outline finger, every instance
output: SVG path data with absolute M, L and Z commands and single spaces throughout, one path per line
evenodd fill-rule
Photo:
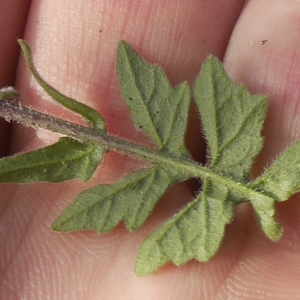
M 30 4 L 30 0 L 18 1 L 12 5 L 11 1 L 0 0 L 0 38 L 1 42 L 0 53 L 0 66 L 1 70 L 0 75 L 0 88 L 6 86 L 14 85 L 19 51 L 17 43 L 17 38 L 22 36 L 24 29 Z M 0 119 L 0 157 L 7 155 L 9 150 L 10 134 L 10 125 L 2 119 Z M 10 193 L 2 194 L 2 198 L 0 204 L 0 216 L 2 216 L 8 202 Z
M 300 58 L 299 54 L 298 23 L 300 12 L 299 1 L 261 1 L 253 0 L 248 2 L 233 33 L 224 60 L 225 66 L 231 77 L 237 82 L 243 83 L 254 93 L 262 93 L 269 96 L 270 102 L 269 110 L 263 132 L 265 139 L 264 149 L 258 158 L 253 171 L 254 177 L 259 175 L 286 147 L 299 138 L 300 133 L 298 124 L 299 120 L 299 74 L 298 67 Z M 255 218 L 250 219 L 251 213 L 248 209 L 238 223 L 247 230 L 249 243 L 243 245 L 241 259 L 236 268 L 230 275 L 228 279 L 228 284 L 224 289 L 231 293 L 242 295 L 255 295 L 254 298 L 265 297 L 287 299 L 292 295 L 299 294 L 299 286 L 295 276 L 299 269 L 299 258 L 295 251 L 299 246 L 299 216 L 300 212 L 294 201 L 289 201 L 277 207 L 277 218 L 284 226 L 284 238 L 277 244 L 272 244 L 261 234 Z M 253 289 L 254 285 L 261 292 L 257 294 Z M 265 274 L 264 276 L 257 280 L 259 274 Z M 299 201 L 298 196 L 294 199 Z M 286 294 L 287 289 L 290 294 Z
M 119 38 L 131 43 L 147 60 L 163 65 L 173 85 L 184 79 L 193 80 L 198 72 L 202 61 L 209 52 L 222 57 L 231 31 L 242 7 L 233 0 L 228 2 L 191 0 L 172 3 L 165 1 L 144 2 L 140 1 L 94 1 L 92 5 L 87 5 L 85 1 L 34 2 L 31 13 L 31 21 L 28 25 L 26 39 L 32 47 L 37 67 L 42 76 L 59 90 L 66 94 L 94 107 L 104 116 L 109 132 L 127 138 L 138 140 L 143 138 L 139 133 L 134 131 L 129 114 L 121 98 L 115 73 L 115 52 Z M 7 228 L 13 228 L 7 235 L 7 241 L 16 236 L 18 248 L 10 252 L 18 251 L 19 261 L 27 261 L 26 268 L 21 268 L 17 261 L 11 267 L 8 279 L 15 278 L 17 273 L 29 281 L 19 279 L 16 285 L 18 291 L 22 291 L 24 297 L 35 295 L 40 292 L 53 298 L 53 291 L 58 291 L 60 298 L 70 298 L 70 290 L 77 298 L 88 297 L 81 291 L 88 291 L 89 298 L 104 298 L 108 295 L 115 300 L 134 297 L 146 300 L 147 294 L 159 298 L 171 291 L 171 299 L 197 298 L 198 284 L 202 279 L 199 264 L 190 264 L 183 268 L 166 268 L 159 276 L 138 280 L 133 275 L 133 265 L 137 250 L 137 244 L 165 217 L 174 214 L 176 206 L 180 207 L 191 195 L 184 184 L 170 191 L 150 221 L 140 230 L 129 235 L 122 225 L 110 234 L 99 236 L 89 233 L 60 235 L 49 232 L 49 227 L 54 218 L 86 185 L 74 181 L 57 185 L 31 185 L 18 188 L 9 211 L 6 215 L 5 223 Z M 80 121 L 48 99 L 35 84 L 22 63 L 20 67 L 19 86 L 23 94 L 23 102 L 32 106 L 75 121 Z M 115 180 L 120 171 L 131 169 L 128 161 L 122 166 L 124 159 L 106 158 L 100 174 L 91 184 Z M 31 148 L 43 145 L 48 142 L 50 135 L 40 131 L 31 134 L 19 128 L 16 132 L 15 149 Z M 182 289 L 174 291 L 170 289 L 173 279 L 183 280 L 187 274 L 192 274 Z M 47 274 L 41 278 L 37 276 L 36 269 Z M 11 262 L 11 255 L 6 252 L 5 257 Z M 18 220 L 13 222 L 12 216 L 18 216 Z M 26 234 L 26 239 L 22 236 L 19 232 Z M 34 260 L 36 255 L 41 260 Z M 193 275 L 198 279 L 195 283 Z M 25 201 L 21 195 L 26 195 Z
M 9 86 L 14 85 L 19 50 L 17 44 L 17 39 L 23 35 L 24 25 L 25 25 L 31 0 L 17 1 L 12 5 L 11 1 L 0 0 L 0 37 L 1 41 L 0 56 L 0 66 L 1 70 L 0 75 L 0 87 Z M 0 119 L 0 157 L 1 157 L 7 154 L 9 143 L 9 125 Z
M 79 5 L 74 11 L 73 4 L 65 3 L 57 14 L 57 5 L 47 4 L 38 11 L 41 15 L 35 15 L 35 7 L 33 7 L 31 22 L 28 23 L 26 40 L 31 44 L 35 63 L 39 71 L 45 79 L 51 78 L 50 83 L 62 92 L 97 109 L 105 119 L 108 131 L 114 135 L 133 140 L 145 140 L 144 136 L 133 128 L 130 114 L 121 97 L 115 71 L 116 48 L 120 39 L 126 40 L 144 57 L 151 62 L 160 64 L 165 70 L 172 84 L 176 85 L 183 80 L 193 81 L 199 71 L 202 62 L 209 53 L 222 57 L 241 6 L 228 4 L 217 8 L 216 2 L 203 2 L 191 1 L 189 5 L 182 3 L 178 5 L 169 4 L 164 1 L 158 1 L 150 5 L 146 3 L 134 5 L 124 4 L 116 6 L 99 1 L 99 6 L 84 8 Z M 42 93 L 40 93 L 36 84 L 29 85 L 31 78 L 23 62 L 20 67 L 21 73 L 19 80 L 23 96 L 23 103 L 68 119 L 78 121 L 72 114 L 58 106 Z M 137 165 L 130 160 L 112 153 L 105 156 L 105 161 L 97 178 L 107 181 L 116 179 L 130 169 L 136 169 Z M 15 131 L 15 146 L 14 151 L 27 150 L 52 142 L 51 135 L 39 130 L 24 134 L 24 128 Z M 204 159 L 204 146 L 200 131 L 198 115 L 194 112 L 191 117 L 187 139 L 191 152 L 199 159 Z M 219 16 L 220 9 L 224 9 L 223 13 Z M 66 13 L 73 10 L 72 16 Z M 53 37 L 49 44 L 49 36 Z M 53 20 L 51 23 L 43 20 Z M 34 35 L 38 29 L 39 35 Z
M 211 14 L 214 9 L 214 4 L 201 4 L 185 5 L 182 12 L 178 13 L 178 5 L 166 5 L 162 0 L 153 5 L 144 4 L 141 9 L 139 5 L 131 5 L 105 6 L 105 16 L 100 17 L 105 1 L 101 4 L 98 13 L 91 14 L 91 9 L 77 9 L 71 17 L 61 11 L 55 19 L 55 28 L 50 22 L 41 26 L 34 21 L 28 24 L 28 34 L 26 38 L 32 47 L 38 69 L 45 78 L 52 78 L 52 82 L 62 92 L 96 108 L 104 117 L 109 131 L 113 134 L 129 138 L 141 138 L 141 134 L 133 129 L 130 115 L 121 98 L 115 72 L 115 57 L 118 40 L 123 39 L 130 43 L 148 60 L 162 65 L 173 84 L 177 84 L 183 80 L 193 81 L 204 58 L 209 53 L 222 57 L 232 28 L 241 6 L 232 5 L 230 9 L 226 6 L 227 13 L 220 18 L 211 18 Z M 36 88 L 28 88 L 27 81 L 21 78 L 24 103 L 55 113 L 60 116 L 62 115 L 61 107 L 53 108 L 53 102 L 49 102 L 46 96 L 42 101 L 36 94 Z M 198 126 L 191 124 L 193 133 L 189 139 L 189 145 L 198 144 L 199 136 Z M 57 7 L 50 5 L 43 12 L 45 19 L 53 19 L 53 11 Z M 34 32 L 37 25 L 39 29 L 38 40 L 30 42 L 35 39 Z M 65 118 L 72 118 L 64 109 Z M 22 76 L 28 77 L 28 71 L 24 71 Z M 70 10 L 66 2 L 64 11 Z M 127 24 L 128 20 L 133 20 L 134 24 Z M 75 26 L 71 24 L 84 24 L 84 26 Z M 172 21 L 177 13 L 176 22 Z M 223 29 L 215 32 L 215 28 Z M 93 59 L 93 63 L 85 63 Z M 48 42 L 51 35 L 51 43 Z M 61 53 L 65 55 L 56 55 Z
M 270 105 L 267 119 L 264 130 L 265 136 L 265 147 L 263 153 L 260 157 L 260 160 L 269 163 L 294 140 L 299 136 L 298 117 L 298 111 L 299 93 L 298 84 L 299 80 L 298 61 L 298 41 L 295 37 L 297 30 L 297 20 L 299 13 L 299 4 L 295 1 L 288 1 L 288 5 L 284 5 L 278 1 L 274 2 L 272 8 L 269 6 L 267 1 L 260 2 L 263 9 L 259 9 L 259 1 L 249 1 L 244 13 L 241 18 L 232 36 L 225 59 L 226 68 L 232 77 L 237 81 L 245 83 L 250 90 L 255 93 L 265 93 L 270 98 Z M 257 13 L 255 24 L 251 19 Z M 244 31 L 246 27 L 248 31 L 246 36 Z M 245 26 L 251 22 L 252 26 Z M 270 9 L 268 13 L 265 12 Z

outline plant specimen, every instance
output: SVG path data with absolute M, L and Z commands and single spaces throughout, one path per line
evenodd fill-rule
M 101 233 L 110 231 L 123 221 L 130 231 L 140 228 L 152 212 L 156 204 L 171 185 L 193 178 L 202 179 L 202 189 L 190 203 L 145 239 L 140 248 L 135 267 L 136 275 L 147 275 L 169 262 L 181 265 L 192 259 L 206 261 L 213 257 L 220 246 L 226 225 L 233 219 L 233 207 L 249 201 L 253 206 L 263 231 L 270 240 L 275 241 L 280 239 L 283 228 L 275 219 L 275 203 L 288 200 L 290 196 L 300 191 L 300 143 L 296 142 L 284 151 L 259 178 L 249 181 L 252 163 L 264 145 L 261 132 L 268 105 L 268 98 L 262 95 L 251 95 L 243 85 L 234 84 L 227 75 L 220 61 L 211 55 L 206 59 L 192 88 L 185 82 L 175 87 L 171 86 L 163 70 L 158 66 L 147 63 L 124 40 L 119 43 L 117 55 L 117 73 L 123 97 L 131 113 L 134 126 L 150 137 L 156 147 L 146 147 L 111 135 L 106 131 L 105 122 L 98 112 L 79 102 L 63 95 L 44 81 L 34 67 L 29 46 L 21 39 L 20 44 L 27 63 L 33 75 L 43 89 L 57 102 L 86 119 L 87 126 L 77 125 L 22 106 L 17 100 L 18 92 L 11 88 L 5 88 L 0 90 L 0 116 L 29 126 L 45 128 L 65 135 L 56 144 L 34 151 L 0 159 L 0 182 L 15 182 L 19 183 L 43 181 L 59 182 L 74 178 L 89 180 L 107 152 L 114 151 L 149 161 L 149 167 L 132 172 L 113 184 L 101 184 L 83 191 L 52 225 L 53 230 L 64 232 L 83 230 L 94 230 Z M 192 93 L 199 113 L 211 161 L 205 167 L 194 160 L 185 146 L 185 136 Z

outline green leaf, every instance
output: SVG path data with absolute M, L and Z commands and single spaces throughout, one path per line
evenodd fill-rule
M 119 43 L 117 62 L 117 71 L 123 97 L 132 114 L 134 125 L 152 138 L 157 148 L 145 147 L 106 134 L 103 120 L 95 111 L 73 100 L 62 95 L 47 84 L 37 73 L 33 65 L 29 47 L 22 40 L 21 43 L 28 65 L 41 86 L 61 104 L 82 115 L 92 124 L 92 129 L 80 126 L 70 135 L 84 142 L 63 138 L 55 145 L 29 153 L 0 160 L 0 182 L 25 182 L 46 180 L 54 182 L 76 177 L 86 180 L 90 177 L 101 160 L 105 149 L 146 160 L 151 164 L 150 168 L 133 172 L 111 185 L 99 185 L 82 192 L 53 224 L 53 229 L 58 231 L 93 230 L 102 233 L 111 230 L 123 221 L 129 230 L 136 230 L 146 221 L 156 204 L 171 184 L 191 178 L 201 179 L 203 183 L 203 190 L 172 218 L 163 224 L 144 241 L 140 249 L 136 265 L 136 275 L 147 275 L 170 261 L 180 266 L 192 259 L 206 261 L 215 255 L 222 242 L 226 225 L 230 222 L 233 216 L 233 207 L 241 203 L 250 202 L 253 206 L 263 231 L 273 241 L 277 241 L 282 235 L 282 226 L 275 221 L 275 201 L 286 201 L 292 195 L 300 191 L 299 177 L 300 173 L 300 141 L 288 148 L 255 182 L 250 182 L 250 173 L 253 162 L 263 144 L 261 130 L 266 114 L 268 102 L 265 96 L 257 95 L 251 96 L 244 86 L 234 84 L 227 75 L 219 60 L 211 56 L 205 61 L 194 85 L 194 96 L 201 118 L 210 156 L 206 166 L 202 166 L 191 158 L 185 144 L 185 139 L 190 101 L 190 90 L 186 82 L 174 88 L 170 84 L 161 68 L 147 63 L 125 42 Z M 23 120 L 24 108 L 16 110 L 17 118 L 10 114 L 14 101 L 6 102 L 12 98 L 11 93 L 3 93 L 0 106 L 5 112 L 3 116 L 20 122 Z M 34 118 L 38 112 L 28 114 L 30 118 Z M 38 124 L 38 120 L 31 120 L 31 124 Z M 69 122 L 65 127 L 70 128 Z
M 26 153 L 7 157 L 0 159 L 0 183 L 10 182 L 19 183 L 44 181 L 59 182 L 74 178 L 79 178 L 86 181 L 91 177 L 94 171 L 101 161 L 103 155 L 103 151 L 101 148 L 90 143 L 82 143 L 73 139 L 67 138 L 62 138 L 55 144 L 41 149 Z
M 118 47 L 117 64 L 117 69 L 118 77 L 123 97 L 131 112 L 135 126 L 150 136 L 160 150 L 164 150 L 175 156 L 183 156 L 190 157 L 185 145 L 184 135 L 187 127 L 187 121 L 190 103 L 190 89 L 187 83 L 183 83 L 175 88 L 172 88 L 163 70 L 159 66 L 149 64 L 144 60 L 133 50 L 131 46 L 124 42 L 120 42 Z
M 260 191 L 263 193 L 268 195 L 278 202 L 286 201 L 291 196 L 299 192 L 300 190 L 300 142 L 298 141 L 293 144 L 279 156 L 273 164 L 265 171 L 263 175 L 256 180 L 251 186 L 252 188 Z
M 195 258 L 201 261 L 206 261 L 212 257 L 218 249 L 224 234 L 224 226 L 229 223 L 232 217 L 232 205 L 230 202 L 230 194 L 227 186 L 215 184 L 210 181 L 206 181 L 203 192 L 198 195 L 196 199 L 174 217 L 149 236 L 145 240 L 140 248 L 135 268 L 135 271 L 138 276 L 143 276 L 153 272 L 170 261 L 174 262 L 177 266 L 185 263 L 190 260 Z
M 92 229 L 100 233 L 106 232 L 112 229 L 123 220 L 129 230 L 135 230 L 141 226 L 150 214 L 157 202 L 164 193 L 168 187 L 175 180 L 164 168 L 154 167 L 155 168 L 135 172 L 128 175 L 116 183 L 111 185 L 99 185 L 83 192 L 76 199 L 63 213 L 55 222 L 52 227 L 55 231 L 68 231 Z
M 105 131 L 105 124 L 103 119 L 99 113 L 90 107 L 71 98 L 65 96 L 58 91 L 43 80 L 36 69 L 32 60 L 31 50 L 27 43 L 20 39 L 18 41 L 20 45 L 25 58 L 27 64 L 32 74 L 39 84 L 55 101 L 59 103 L 65 107 L 78 114 L 85 118 L 94 129 L 101 131 Z
M 278 241 L 282 235 L 283 231 L 283 229 L 281 225 L 276 222 L 274 218 L 275 214 L 275 203 L 274 199 L 271 198 L 261 193 L 261 194 L 253 196 L 253 193 L 250 197 L 250 200 L 258 217 L 262 229 L 267 236 L 268 237 L 273 241 Z
M 245 186 L 245 190 L 241 194 L 237 184 L 248 183 L 252 163 L 262 146 L 263 140 L 261 136 L 261 131 L 267 108 L 267 98 L 263 96 L 251 96 L 244 86 L 234 84 L 227 75 L 220 62 L 214 57 L 209 57 L 204 63 L 194 86 L 194 96 L 201 118 L 211 157 L 210 167 L 212 174 L 222 175 L 218 179 L 211 174 L 210 179 L 204 180 L 204 189 L 195 200 L 177 215 L 148 237 L 141 246 L 137 261 L 136 270 L 137 275 L 149 274 L 170 261 L 180 265 L 194 258 L 200 261 L 206 261 L 212 257 L 220 246 L 223 237 L 225 225 L 231 221 L 233 204 L 245 201 L 252 201 L 260 220 L 262 228 L 269 238 L 276 241 L 282 234 L 280 225 L 275 222 L 273 200 Z M 261 199 L 269 200 L 267 210 L 265 203 L 260 203 Z
M 268 103 L 266 96 L 256 95 L 254 96 L 249 93 L 243 85 L 237 85 L 232 82 L 226 73 L 221 63 L 215 58 L 210 56 L 203 65 L 199 75 L 194 86 L 194 97 L 199 110 L 204 131 L 211 157 L 211 167 L 216 172 L 241 182 L 247 183 L 249 180 L 250 169 L 254 159 L 262 148 L 263 140 L 260 133 L 266 114 Z

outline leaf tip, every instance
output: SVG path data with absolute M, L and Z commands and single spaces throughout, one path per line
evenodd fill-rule
M 51 230 L 55 232 L 62 232 L 65 230 L 62 230 L 60 222 L 59 223 L 60 218 L 59 217 L 52 223 L 51 228 Z
M 209 64 L 210 65 L 221 65 L 223 68 L 221 60 L 217 57 L 211 54 L 208 54 L 206 58 L 203 63 L 203 65 Z
M 283 227 L 280 223 L 279 225 L 277 222 L 272 226 L 272 230 L 268 230 L 264 229 L 265 233 L 269 239 L 273 242 L 278 242 L 281 238 L 283 234 Z
M 53 222 L 51 226 L 51 230 L 55 232 L 61 232 L 61 233 L 65 232 L 69 232 L 74 231 L 66 225 L 67 222 L 64 217 L 64 213 L 62 213 L 59 217 L 58 216 L 54 222 Z
M 131 48 L 131 47 L 128 43 L 123 40 L 120 40 L 118 44 L 117 51 L 119 57 L 119 54 Z
M 26 58 L 31 55 L 31 50 L 28 44 L 22 39 L 18 39 L 18 42 L 20 46 L 22 51 Z
M 135 265 L 134 272 L 136 277 L 141 277 L 150 275 L 157 271 L 167 264 L 168 262 L 161 263 L 159 264 L 155 261 L 154 260 L 152 264 L 151 261 L 152 260 L 143 261 L 145 260 L 140 260 L 137 258 Z
M 25 46 L 26 48 L 26 44 L 28 46 L 26 42 L 22 39 L 18 39 L 17 41 L 18 43 L 21 47 Z

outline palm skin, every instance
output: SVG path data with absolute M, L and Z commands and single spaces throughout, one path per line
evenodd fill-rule
M 171 1 L 162 0 L 146 1 L 84 1 L 80 0 L 58 1 L 18 1 L 13 5 L 9 1 L 2 0 L 0 35 L 2 43 L 0 60 L 1 64 L 0 84 L 15 84 L 22 94 L 22 103 L 75 122 L 83 121 L 51 101 L 37 86 L 21 59 L 15 81 L 13 76 L 17 59 L 17 45 L 15 41 L 26 27 L 24 38 L 31 45 L 37 67 L 44 78 L 62 92 L 95 108 L 104 116 L 110 133 L 135 140 L 146 140 L 139 132 L 134 131 L 129 114 L 122 101 L 115 72 L 115 54 L 118 41 L 122 39 L 128 42 L 148 60 L 162 65 L 174 86 L 184 80 L 193 82 L 205 57 L 210 53 L 222 59 L 226 69 L 234 81 L 243 83 L 253 92 L 270 96 L 270 107 L 264 129 L 265 145 L 253 168 L 254 177 L 293 141 L 299 139 L 298 122 L 299 75 L 298 66 L 300 62 L 298 34 L 300 7 L 297 1 L 280 1 L 254 0 L 246 2 L 234 0 L 220 1 L 189 0 Z M 136 278 L 133 272 L 134 261 L 141 241 L 162 222 L 172 215 L 191 198 L 191 185 L 184 183 L 170 189 L 142 228 L 130 234 L 122 224 L 108 234 L 100 235 L 90 232 L 59 234 L 50 231 L 51 224 L 64 208 L 84 189 L 97 183 L 113 182 L 142 163 L 114 154 L 108 154 L 93 178 L 87 184 L 74 180 L 58 184 L 1 185 L 0 224 L 1 243 L 0 248 L 0 299 L 173 299 L 298 299 L 300 294 L 299 278 L 300 274 L 300 230 L 298 196 L 277 206 L 277 220 L 285 226 L 284 236 L 279 243 L 272 243 L 262 234 L 250 205 L 236 207 L 234 220 L 227 226 L 224 241 L 218 254 L 208 263 L 191 262 L 178 268 L 170 264 L 148 277 Z M 3 153 L 10 152 L 28 151 L 54 142 L 58 136 L 48 132 L 13 126 L 9 143 L 1 143 Z M 187 140 L 190 150 L 197 159 L 204 161 L 204 147 L 198 124 L 198 118 L 192 111 Z M 8 127 L 2 127 L 3 136 Z M 25 21 L 28 7 L 30 14 Z

